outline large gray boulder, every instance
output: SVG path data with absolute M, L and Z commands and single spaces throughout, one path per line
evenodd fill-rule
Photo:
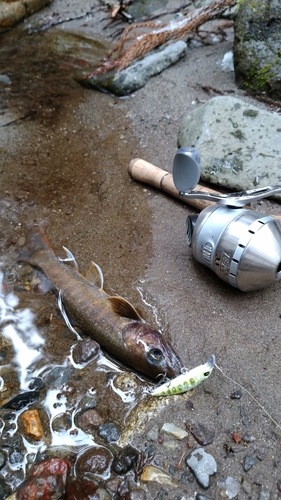
M 237 10 L 235 24 L 234 55 L 234 62 L 236 79 L 238 86 L 247 90 L 257 92 L 264 92 L 273 99 L 281 99 L 281 4 L 280 0 L 240 0 L 237 5 Z
M 201 179 L 219 185 L 225 186 L 236 191 L 271 185 L 281 185 L 281 116 L 276 113 L 272 113 L 262 110 L 239 99 L 229 96 L 220 96 L 212 99 L 189 114 L 184 120 L 179 130 L 178 147 L 188 147 L 192 146 L 197 148 L 201 157 Z

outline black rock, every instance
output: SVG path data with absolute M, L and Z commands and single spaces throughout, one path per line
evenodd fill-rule
M 6 408 L 15 410 L 19 410 L 33 403 L 39 399 L 40 392 L 38 391 L 27 391 L 16 396 L 6 403 L 0 407 L 1 408 Z
M 99 435 L 107 442 L 109 443 L 111 442 L 118 441 L 120 437 L 120 432 L 118 428 L 113 424 L 109 423 L 105 423 L 100 426 L 98 430 Z
M 129 446 L 130 447 L 127 447 L 115 457 L 113 461 L 112 466 L 113 471 L 117 473 L 118 474 L 124 474 L 131 470 L 137 462 L 139 454 L 138 453 L 134 448 Z

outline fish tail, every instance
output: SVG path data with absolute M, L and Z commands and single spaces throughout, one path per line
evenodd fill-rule
M 24 246 L 21 249 L 17 258 L 18 262 L 19 261 L 25 262 L 32 265 L 36 265 L 37 261 L 36 260 L 36 255 L 38 251 L 46 250 L 50 252 L 54 253 L 47 237 L 44 233 L 42 229 L 39 225 L 34 225 L 27 231 L 26 238 Z

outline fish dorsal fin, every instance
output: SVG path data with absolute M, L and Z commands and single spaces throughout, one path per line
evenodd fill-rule
M 102 290 L 103 290 L 103 286 L 104 282 L 103 274 L 101 268 L 96 263 L 92 262 L 92 263 L 86 274 L 86 278 L 88 282 L 92 285 L 96 286 Z
M 125 299 L 121 297 L 112 296 L 107 298 L 108 301 L 110 301 L 111 306 L 114 313 L 122 317 L 124 317 L 135 320 L 140 320 L 142 319 L 138 312 L 132 304 Z

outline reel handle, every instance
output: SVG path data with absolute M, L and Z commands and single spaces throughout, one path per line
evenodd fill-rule
M 183 198 L 180 194 L 174 183 L 172 174 L 167 171 L 156 166 L 142 159 L 138 158 L 131 161 L 128 167 L 128 172 L 131 177 L 136 180 L 150 185 L 165 192 L 170 195 L 196 208 L 200 211 L 209 206 L 213 205 L 216 202 L 208 200 L 188 198 Z M 196 190 L 216 195 L 222 195 L 219 191 L 214 190 L 201 185 L 197 183 Z M 276 220 L 281 220 L 281 215 L 272 215 Z

